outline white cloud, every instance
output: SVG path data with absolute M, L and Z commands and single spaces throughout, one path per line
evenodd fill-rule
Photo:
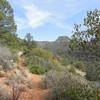
M 40 9 L 32 3 L 29 2 L 29 3 L 25 0 L 21 0 L 19 4 L 19 7 L 20 5 L 23 10 L 23 15 L 25 16 L 21 17 L 15 16 L 15 20 L 17 24 L 18 30 L 22 30 L 22 29 L 31 27 L 32 28 L 37 28 L 43 25 L 47 22 L 48 22 L 49 18 L 51 15 L 52 14 L 47 11 L 42 10 Z M 14 1 L 18 3 L 16 0 Z
M 48 10 L 48 12 L 44 11 L 46 12 L 40 10 L 39 8 L 33 5 L 30 4 L 32 3 L 35 4 L 35 1 L 34 0 L 30 0 L 31 3 L 28 2 L 25 3 L 25 0 L 24 1 L 22 0 L 24 2 L 25 6 L 24 8 L 26 9 L 26 15 L 27 13 L 26 18 L 27 16 L 29 26 L 31 27 L 33 26 L 35 28 L 43 25 L 47 22 L 52 23 L 57 26 L 64 29 L 72 31 L 70 30 L 72 30 L 72 26 L 67 25 L 67 22 L 66 25 L 62 22 L 62 20 L 71 18 L 78 14 L 86 8 L 84 8 L 81 6 L 85 4 L 83 3 L 87 3 L 85 2 L 89 0 L 79 0 L 81 1 L 73 0 L 61 0 L 63 1 L 57 0 L 59 1 L 53 0 L 42 0 L 44 1 L 37 0 L 38 3 L 36 3 L 37 5 L 38 6 L 43 9 L 43 8 L 46 10 Z M 46 4 L 46 5 L 45 6 L 41 4 Z M 47 5 L 46 9 L 45 7 Z M 43 2 L 41 3 L 38 2 Z M 43 3 L 44 2 L 46 3 Z M 49 13 L 50 12 L 52 13 Z
M 33 5 L 29 6 L 25 6 L 24 8 L 26 12 L 25 13 L 26 18 L 27 22 L 27 23 L 30 27 L 35 28 L 40 26 L 46 23 L 51 15 L 49 12 L 43 11 L 41 10 L 37 7 Z
M 17 4 L 17 6 L 21 7 L 23 9 L 23 13 L 24 17 L 20 18 L 18 18 L 18 15 L 16 19 L 15 17 L 18 27 L 18 29 L 22 29 L 27 27 L 36 28 L 46 24 L 48 21 L 48 23 L 52 23 L 61 28 L 66 28 L 66 26 L 67 26 L 68 29 L 71 30 L 71 27 L 69 26 L 64 24 L 63 21 L 64 19 L 68 20 L 68 19 L 73 17 L 78 14 L 85 9 L 88 4 L 88 0 L 20 0 L 20 3 L 19 0 L 8 0 L 12 2 L 12 4 Z M 99 0 L 95 0 L 97 1 Z M 67 24 L 67 22 L 65 23 Z

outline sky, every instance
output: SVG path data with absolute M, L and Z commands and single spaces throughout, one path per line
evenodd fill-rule
M 11 5 L 14 10 L 14 14 L 15 22 L 17 25 L 17 33 L 19 37 L 24 38 L 27 33 L 31 33 L 33 35 L 34 39 L 34 40 L 41 41 L 52 41 L 56 40 L 59 36 L 66 36 L 70 37 L 72 36 L 72 32 L 73 30 L 74 24 L 79 24 L 83 23 L 83 20 L 86 16 L 86 12 L 92 10 L 97 9 L 95 8 L 100 9 L 100 0 L 7 0 L 9 1 Z

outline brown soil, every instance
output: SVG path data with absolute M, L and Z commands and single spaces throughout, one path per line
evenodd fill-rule
M 30 89 L 25 92 L 21 95 L 20 100 L 45 100 L 43 99 L 45 94 L 46 94 L 47 90 L 45 90 L 41 88 L 41 84 L 42 78 L 43 76 L 38 75 L 34 74 L 32 74 L 33 79 L 33 83 L 34 87 L 33 89 Z

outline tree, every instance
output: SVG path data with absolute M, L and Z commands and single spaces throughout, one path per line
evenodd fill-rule
M 94 9 L 96 10 L 90 11 L 87 12 L 87 16 L 84 20 L 84 23 L 79 25 L 75 24 L 74 30 L 73 33 L 74 33 L 70 42 L 69 48 L 70 48 L 69 50 L 71 54 L 72 58 L 74 58 L 74 60 L 82 60 L 80 61 L 85 62 L 85 67 L 86 65 L 85 69 L 87 74 L 86 73 L 86 78 L 90 80 L 95 81 L 100 80 L 100 74 L 99 76 L 100 70 L 99 72 L 100 68 L 100 63 L 99 65 L 100 57 L 100 10 Z
M 88 64 L 87 63 L 87 67 L 86 74 L 87 72 L 86 77 L 87 79 L 93 81 L 99 81 L 100 83 L 100 62 L 94 62 L 96 63 Z
M 32 49 L 32 48 L 36 47 L 36 43 L 33 39 L 33 36 L 29 33 L 27 33 L 25 37 L 26 47 L 27 45 L 28 49 Z
M 25 54 L 28 54 L 29 55 L 32 50 L 32 49 L 36 47 L 36 43 L 33 39 L 33 36 L 29 33 L 27 33 L 25 37 L 23 44 L 24 43 L 25 50 L 24 48 Z
M 87 16 L 84 20 L 84 23 L 79 25 L 75 24 L 74 30 L 71 42 L 70 43 L 70 51 L 71 49 L 73 53 L 74 52 L 79 55 L 82 56 L 84 55 L 86 61 L 87 59 L 89 60 L 90 58 L 90 61 L 95 59 L 96 60 L 100 60 L 100 10 L 94 9 L 96 10 L 90 11 L 87 12 Z
M 29 33 L 27 33 L 25 37 L 26 41 L 29 42 L 33 41 L 33 36 Z
M 8 1 L 6 0 L 0 0 L 0 35 L 6 33 L 15 33 L 16 31 L 16 26 L 14 22 L 14 17 L 13 10 L 10 5 Z

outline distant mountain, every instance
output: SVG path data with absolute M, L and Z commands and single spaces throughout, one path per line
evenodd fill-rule
M 69 37 L 65 36 L 62 36 L 58 37 L 58 39 L 54 42 L 65 43 L 63 42 L 67 43 L 66 42 L 68 43 L 70 39 Z
M 68 53 L 67 52 L 68 48 L 68 44 L 70 40 L 70 38 L 66 36 L 60 36 L 60 38 L 59 36 L 57 40 L 52 42 L 44 41 L 37 41 L 37 44 L 39 48 L 41 48 L 49 50 L 53 52 L 55 54 L 53 55 L 59 56 L 66 57 Z

